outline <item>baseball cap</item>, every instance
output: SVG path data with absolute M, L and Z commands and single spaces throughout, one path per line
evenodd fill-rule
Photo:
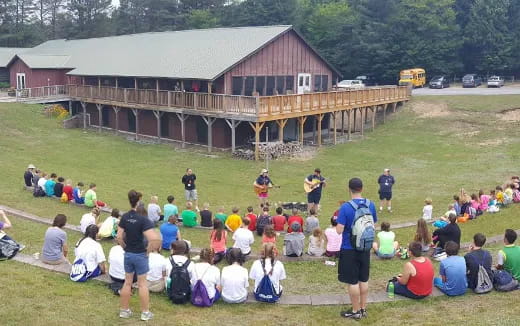
M 293 232 L 300 232 L 301 230 L 301 226 L 299 222 L 295 221 L 291 224 L 291 228 Z
M 349 180 L 349 184 L 348 185 L 349 189 L 353 190 L 354 191 L 361 191 L 363 187 L 363 184 L 361 179 L 359 178 L 353 178 Z
M 261 172 L 261 174 L 266 173 L 268 173 L 268 170 L 266 169 L 262 169 Z
M 385 168 L 384 171 L 385 172 L 390 172 L 390 169 L 389 168 Z
M 35 169 L 36 168 L 33 164 L 29 164 L 28 167 L 28 169 Z

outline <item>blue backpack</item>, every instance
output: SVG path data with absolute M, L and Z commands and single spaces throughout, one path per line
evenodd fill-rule
M 77 282 L 86 282 L 88 278 L 88 274 L 87 270 L 86 265 L 82 258 L 80 258 L 75 260 L 71 267 L 70 278 L 72 281 Z
M 493 272 L 493 281 L 495 289 L 498 291 L 506 292 L 516 290 L 518 287 L 518 281 L 513 278 L 511 274 L 507 271 L 503 270 L 496 270 L 494 271 Z
M 201 277 L 197 281 L 194 286 L 191 295 L 191 301 L 193 305 L 200 307 L 209 307 L 213 305 L 213 301 L 210 299 L 206 288 L 203 282 L 202 283 L 202 279 L 207 271 L 211 268 L 211 266 L 206 269 L 206 270 Z
M 375 238 L 375 228 L 374 219 L 371 212 L 370 208 L 370 200 L 366 199 L 365 198 L 365 202 L 358 205 L 354 200 L 348 201 L 355 211 L 355 215 L 351 227 L 351 234 L 350 239 L 352 247 L 357 251 L 366 252 L 370 251 Z
M 264 275 L 254 293 L 255 299 L 260 302 L 273 303 L 277 302 L 281 298 L 281 294 L 276 293 L 274 286 L 269 278 L 272 274 L 274 269 L 274 262 L 272 262 L 272 267 L 270 272 L 266 274 L 265 265 L 265 261 L 261 260 L 262 267 L 263 269 Z

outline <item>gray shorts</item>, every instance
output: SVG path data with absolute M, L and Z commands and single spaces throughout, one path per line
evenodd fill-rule
M 197 200 L 197 190 L 195 189 L 193 190 L 185 190 L 185 196 L 187 201 L 192 201 Z

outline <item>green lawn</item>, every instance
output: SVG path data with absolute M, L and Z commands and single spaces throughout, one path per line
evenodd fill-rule
M 424 198 L 433 198 L 434 215 L 438 216 L 444 213 L 453 195 L 463 187 L 470 193 L 482 188 L 488 191 L 517 173 L 520 144 L 519 122 L 502 120 L 499 112 L 519 106 L 520 96 L 454 96 L 450 97 L 417 97 L 373 132 L 367 132 L 364 139 L 332 147 L 323 147 L 315 157 L 307 161 L 287 160 L 270 162 L 271 177 L 281 188 L 272 191 L 272 201 L 305 201 L 301 180 L 316 167 L 320 167 L 328 181 L 323 196 L 323 208 L 319 217 L 323 228 L 328 225 L 329 217 L 336 208 L 338 200 L 347 198 L 346 183 L 349 178 L 359 175 L 365 182 L 365 193 L 368 198 L 377 199 L 377 179 L 383 168 L 390 167 L 397 182 L 394 189 L 393 214 L 383 213 L 379 220 L 394 223 L 417 220 L 421 215 Z M 127 210 L 126 192 L 132 188 L 142 191 L 146 202 L 151 195 L 158 194 L 162 205 L 169 194 L 176 195 L 179 207 L 183 206 L 183 187 L 179 180 L 188 166 L 197 174 L 200 202 L 209 202 L 213 211 L 222 204 L 228 212 L 235 204 L 244 211 L 247 206 L 257 204 L 251 185 L 264 163 L 233 160 L 228 153 L 218 152 L 209 157 L 204 149 L 186 151 L 167 145 L 141 145 L 110 134 L 61 129 L 57 121 L 43 116 L 38 105 L 0 104 L 0 203 L 51 219 L 58 213 L 66 213 L 71 224 L 78 224 L 85 209 L 48 199 L 35 198 L 22 188 L 22 175 L 27 164 L 32 163 L 47 172 L 55 172 L 74 181 L 95 182 L 98 186 L 98 196 L 114 207 Z M 45 287 L 56 296 L 73 297 L 89 307 L 80 311 L 72 307 L 77 323 L 93 317 L 93 323 L 118 318 L 108 314 L 117 307 L 116 301 L 100 284 L 83 285 L 96 299 L 86 300 L 76 290 L 78 285 L 63 281 L 63 276 L 37 270 L 12 262 L 1 264 L 19 273 L 10 276 L 16 284 L 46 276 Z M 337 316 L 338 307 L 272 307 L 267 315 L 260 304 L 230 308 L 224 304 L 210 311 L 234 324 L 247 314 L 249 323 L 264 324 L 273 317 L 288 324 L 328 324 L 340 322 Z M 336 280 L 336 269 L 317 262 L 285 263 L 288 274 L 285 291 L 290 294 L 321 293 L 341 293 L 342 287 Z M 475 303 L 465 318 L 493 323 L 497 315 L 482 308 L 493 296 L 493 306 L 506 311 L 515 311 L 507 296 L 495 295 L 450 300 L 432 299 L 435 304 L 412 303 L 413 308 L 425 314 L 445 310 L 450 314 L 450 323 L 460 323 L 461 318 L 449 303 L 465 307 L 470 303 Z M 520 229 L 519 206 L 514 206 L 494 215 L 484 215 L 477 220 L 461 225 L 463 241 L 470 241 L 474 232 L 483 232 L 489 236 L 503 233 L 504 228 Z M 10 234 L 28 246 L 24 253 L 39 252 L 46 226 L 13 218 L 14 227 Z M 385 320 L 420 322 L 407 303 L 373 305 L 374 315 L 366 322 L 377 323 Z M 57 324 L 69 315 L 59 316 L 59 307 L 51 307 L 42 300 L 29 301 L 24 295 L 17 295 L 15 306 L 32 307 L 41 313 L 40 324 Z M 373 261 L 372 289 L 382 289 L 385 280 L 401 270 L 402 262 L 396 260 L 389 262 Z M 183 237 L 192 241 L 195 248 L 209 245 L 208 230 L 182 229 Z M 160 322 L 172 308 L 162 299 L 154 297 L 153 306 Z M 194 308 L 189 307 L 179 323 L 199 323 L 209 316 L 204 313 L 193 314 Z M 21 323 L 24 317 L 17 309 L 3 307 L 3 302 L 0 307 L 12 324 Z M 413 236 L 414 228 L 396 230 L 398 241 L 405 245 Z M 68 232 L 71 249 L 79 237 L 78 233 Z M 103 243 L 106 255 L 112 243 L 107 241 Z M 426 323 L 435 324 L 435 319 L 428 317 Z M 30 291 L 30 283 L 19 291 Z M 36 293 L 36 298 L 49 294 Z M 254 246 L 259 249 L 258 237 Z M 482 317 L 474 315 L 477 310 Z

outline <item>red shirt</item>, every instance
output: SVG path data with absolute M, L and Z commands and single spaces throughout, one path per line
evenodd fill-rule
M 291 225 L 294 222 L 298 222 L 303 230 L 304 222 L 302 217 L 298 216 L 290 216 L 288 220 L 288 225 L 287 232 L 290 233 L 292 232 Z
M 272 221 L 273 227 L 275 231 L 283 231 L 287 220 L 286 220 L 285 216 L 281 215 L 277 215 L 272 217 Z
M 434 273 L 434 269 L 432 264 L 430 260 L 425 257 L 425 261 L 422 263 L 412 260 L 409 262 L 415 267 L 416 271 L 416 275 L 410 277 L 406 286 L 410 291 L 416 295 L 420 296 L 424 296 L 429 295 L 432 293 Z
M 257 215 L 253 214 L 254 213 L 250 213 L 246 215 L 250 220 L 250 225 L 249 223 L 248 229 L 251 231 L 256 231 L 256 229 Z
M 65 185 L 63 189 L 63 192 L 66 193 L 69 201 L 73 200 L 73 190 L 72 186 L 68 185 Z

